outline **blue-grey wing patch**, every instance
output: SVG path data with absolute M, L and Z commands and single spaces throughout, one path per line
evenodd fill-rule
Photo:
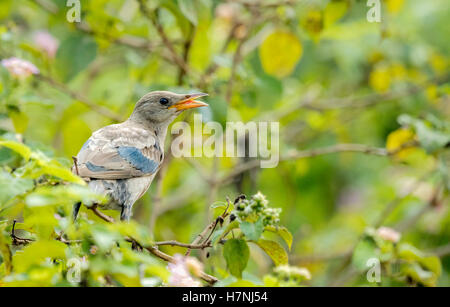
M 127 146 L 120 146 L 117 150 L 119 155 L 128 162 L 135 168 L 146 174 L 153 173 L 156 171 L 159 165 L 157 162 L 144 155 L 142 151 L 135 147 Z
M 163 158 L 163 153 L 158 143 L 157 138 L 148 131 L 141 128 L 127 126 L 122 124 L 105 127 L 95 132 L 83 146 L 77 156 L 77 167 L 73 167 L 73 171 L 84 178 L 99 179 L 126 179 L 152 175 L 158 170 Z

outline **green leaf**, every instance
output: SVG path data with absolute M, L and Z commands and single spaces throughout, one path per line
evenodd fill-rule
M 256 242 L 253 243 L 255 243 L 262 249 L 267 253 L 274 262 L 276 266 L 286 264 L 288 263 L 288 255 L 282 246 L 278 243 L 274 241 L 262 239 L 261 239 Z
M 292 235 L 286 227 L 281 227 L 267 226 L 265 229 L 265 230 L 276 233 L 277 234 L 285 241 L 289 248 L 290 251 L 292 244 L 293 240 L 293 236 Z
M 53 164 L 49 164 L 44 166 L 44 172 L 48 174 L 62 179 L 66 181 L 76 183 L 82 185 L 86 185 L 86 183 L 79 177 L 75 175 L 69 170 L 65 168 Z
M 281 78 L 287 76 L 292 73 L 303 52 L 302 44 L 296 36 L 289 32 L 278 30 L 270 34 L 263 42 L 259 50 L 259 54 L 264 71 L 269 74 Z
M 61 44 L 56 55 L 56 62 L 57 70 L 65 81 L 69 81 L 88 66 L 96 57 L 97 53 L 97 44 L 91 37 L 77 33 L 67 37 Z
M 213 203 L 213 204 L 209 207 L 213 209 L 216 208 L 225 208 L 227 207 L 227 203 L 223 201 L 217 201 Z
M 54 240 L 49 241 L 40 241 L 32 243 L 28 245 L 23 249 L 21 253 L 16 253 L 13 258 L 13 262 L 14 272 L 19 273 L 26 272 L 31 266 L 43 264 L 48 259 L 66 259 L 65 251 L 67 247 L 64 243 Z
M 244 240 L 240 239 L 231 239 L 226 241 L 224 245 L 223 251 L 223 255 L 226 261 L 229 270 L 231 274 L 241 279 L 243 270 L 246 268 L 249 258 L 249 249 L 247 244 Z
M 5 271 L 5 275 L 9 275 L 11 272 L 13 267 L 12 266 L 12 256 L 11 251 L 9 247 L 10 242 L 8 242 L 8 241 L 4 235 L 6 234 L 4 231 L 5 225 L 0 225 L 0 254 L 2 257 L 2 262 L 4 263 Z M 0 270 L 0 276 L 2 275 Z
M 8 114 L 12 121 L 16 132 L 22 134 L 24 133 L 28 125 L 29 120 L 26 114 L 17 110 L 11 110 Z
M 419 263 L 424 267 L 428 269 L 429 271 L 433 272 L 436 276 L 440 276 L 442 271 L 441 262 L 439 257 L 435 256 L 427 256 L 420 259 Z
M 31 190 L 34 186 L 33 180 L 27 179 L 17 178 L 10 174 L 6 172 L 0 172 L 0 207 L 9 200 L 16 196 L 21 195 Z
M 192 24 L 197 25 L 198 21 L 196 9 L 195 5 L 195 1 L 189 0 L 178 0 L 178 4 L 179 8 L 182 13 Z
M 418 249 L 410 244 L 406 243 L 403 243 L 398 246 L 397 251 L 398 257 L 407 261 L 415 261 L 419 260 L 424 257 L 423 253 Z
M 240 228 L 246 237 L 248 239 L 252 241 L 258 241 L 264 229 L 263 221 L 260 217 L 255 223 L 245 221 L 240 223 Z
M 190 50 L 189 55 L 189 62 L 192 66 L 194 68 L 201 71 L 205 69 L 209 63 L 211 58 L 211 40 L 209 36 L 210 24 L 208 21 L 201 21 L 196 28 L 195 33 Z
M 365 271 L 367 268 L 367 261 L 371 258 L 379 258 L 379 252 L 377 248 L 376 242 L 370 237 L 366 237 L 358 242 L 354 250 L 352 258 L 352 262 L 355 267 L 360 271 Z
M 414 118 L 411 116 L 404 114 L 399 116 L 398 121 L 401 125 L 405 125 L 412 126 L 416 133 L 418 140 L 420 144 L 427 152 L 431 153 L 439 149 L 444 147 L 450 143 L 450 132 L 444 129 L 440 129 L 440 127 L 436 127 L 436 123 L 435 123 Z

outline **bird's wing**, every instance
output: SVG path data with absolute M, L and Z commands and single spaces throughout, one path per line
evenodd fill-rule
M 163 152 L 159 146 L 157 138 L 149 131 L 138 127 L 126 126 L 122 124 L 106 126 L 97 131 L 89 138 L 80 151 L 77 156 L 77 166 L 73 168 L 73 171 L 83 178 L 102 179 L 125 179 L 153 175 L 159 168 L 163 158 Z

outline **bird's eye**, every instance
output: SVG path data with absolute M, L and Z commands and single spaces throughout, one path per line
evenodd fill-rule
M 159 102 L 161 103 L 159 104 L 165 105 L 169 103 L 169 100 L 166 98 L 161 98 Z

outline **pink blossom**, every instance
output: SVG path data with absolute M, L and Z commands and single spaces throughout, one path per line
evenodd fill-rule
M 41 50 L 45 51 L 50 58 L 54 58 L 56 54 L 57 50 L 59 46 L 59 41 L 48 32 L 46 31 L 38 31 L 33 34 L 33 39 L 35 43 Z
M 4 59 L 0 62 L 10 73 L 12 76 L 21 79 L 28 77 L 33 74 L 39 74 L 39 69 L 33 64 L 31 62 L 14 57 L 10 57 L 12 58 Z
M 388 227 L 381 227 L 377 229 L 377 235 L 383 239 L 389 241 L 390 241 L 395 243 L 399 241 L 401 237 L 401 234 L 393 229 Z
M 168 264 L 168 269 L 171 274 L 169 278 L 169 286 L 180 287 L 201 287 L 201 282 L 193 278 L 191 272 L 195 275 L 199 275 L 202 269 L 201 263 L 196 259 L 192 257 L 185 257 L 177 253 L 174 257 L 174 262 Z

